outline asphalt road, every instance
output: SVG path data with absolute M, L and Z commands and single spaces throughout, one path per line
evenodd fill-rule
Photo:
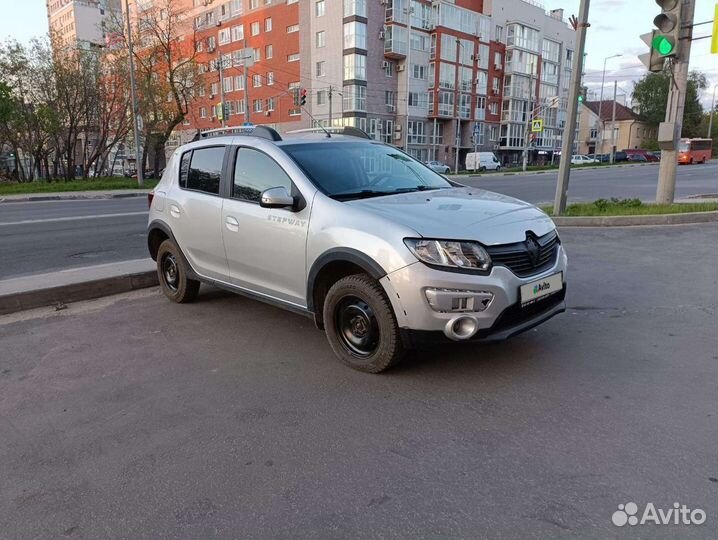
M 155 289 L 74 305 L 58 313 L 28 312 L 0 317 L 0 537 L 17 540 L 56 538 L 115 539 L 472 539 L 713 539 L 718 534 L 717 375 L 718 226 L 711 224 L 662 228 L 564 229 L 560 232 L 569 251 L 568 312 L 504 344 L 443 347 L 416 352 L 401 366 L 382 375 L 359 374 L 340 364 L 310 320 L 240 297 L 204 288 L 197 303 L 181 306 L 165 301 Z M 614 527 L 610 516 L 627 501 L 669 510 L 675 501 L 707 513 L 705 525 L 645 525 Z
M 61 269 L 143 258 L 148 256 L 145 240 L 147 217 L 146 198 L 141 197 L 130 199 L 9 203 L 0 203 L 0 279 Z M 638 197 L 649 202 L 655 198 L 658 167 L 653 165 L 591 170 L 573 170 L 571 178 L 569 201 L 590 201 L 603 197 Z M 533 203 L 553 201 L 556 181 L 556 172 L 540 174 L 507 176 L 459 177 L 459 181 L 520 198 Z M 718 163 L 714 162 L 706 165 L 685 166 L 678 169 L 677 193 L 679 197 L 718 193 Z
M 600 198 L 638 198 L 644 201 L 655 201 L 658 173 L 658 163 L 648 165 L 599 169 L 574 169 L 571 173 L 568 196 L 569 202 L 591 202 Z M 472 177 L 460 176 L 455 178 L 460 182 L 513 196 L 532 203 L 553 203 L 557 179 L 557 170 L 540 174 L 508 176 L 496 175 L 488 175 Z M 676 186 L 676 198 L 682 198 L 697 195 L 718 194 L 718 162 L 714 161 L 704 165 L 682 166 L 678 168 Z
M 0 203 L 0 279 L 24 275 L 49 272 L 53 270 L 143 258 L 148 257 L 146 244 L 147 200 L 143 197 L 136 198 L 97 200 L 12 203 Z

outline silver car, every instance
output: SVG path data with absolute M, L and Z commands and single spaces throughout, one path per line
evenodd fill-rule
M 451 170 L 449 166 L 439 161 L 429 161 L 425 164 L 434 171 L 441 174 L 448 174 Z
M 312 317 L 318 328 L 323 329 L 337 358 L 356 369 L 376 374 L 397 363 L 409 349 L 428 340 L 501 340 L 534 327 L 564 310 L 567 257 L 552 220 L 538 208 L 519 200 L 449 181 L 396 148 L 370 139 L 361 131 L 347 128 L 341 133 L 304 133 L 283 138 L 271 128 L 256 127 L 251 132 L 205 138 L 176 149 L 150 199 L 148 244 L 164 294 L 176 303 L 194 301 L 202 281 Z

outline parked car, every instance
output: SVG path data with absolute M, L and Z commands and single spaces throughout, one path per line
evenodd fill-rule
M 334 135 L 306 133 L 283 138 L 271 128 L 260 126 L 233 136 L 222 136 L 224 129 L 175 150 L 164 175 L 149 197 L 148 248 L 156 263 L 161 289 L 168 299 L 180 303 L 195 301 L 202 281 L 312 317 L 317 327 L 324 330 L 336 357 L 354 369 L 377 373 L 397 363 L 410 348 L 427 339 L 470 340 L 502 340 L 532 328 L 565 310 L 566 252 L 552 220 L 532 204 L 449 181 L 396 148 L 376 142 L 356 128 L 333 129 Z M 270 332 L 277 337 L 283 329 L 274 327 Z M 190 312 L 180 311 L 174 316 L 192 316 Z M 225 324 L 238 324 L 230 318 Z
M 614 158 L 614 162 L 624 162 L 628 161 L 628 156 L 625 151 L 617 151 L 615 154 Z
M 452 170 L 449 166 L 439 161 L 430 161 L 425 164 L 434 171 L 443 174 L 447 174 Z
M 465 164 L 467 170 L 477 171 L 477 170 L 482 172 L 488 170 L 499 171 L 501 167 L 501 163 L 500 162 L 493 152 L 472 152 L 467 154 Z
M 589 154 L 586 156 L 590 158 L 590 159 L 594 159 L 596 162 L 603 163 L 610 162 L 610 154 Z
M 651 162 L 656 162 L 660 159 L 651 151 L 643 149 L 628 149 L 624 151 L 629 155 L 643 155 L 646 159 L 646 161 Z M 637 160 L 640 161 L 642 160 Z
M 576 165 L 593 164 L 598 163 L 598 160 L 585 155 L 573 155 L 571 158 L 571 164 Z
M 648 160 L 646 156 L 642 154 L 634 153 L 629 153 L 628 156 L 628 161 L 633 162 L 647 162 Z

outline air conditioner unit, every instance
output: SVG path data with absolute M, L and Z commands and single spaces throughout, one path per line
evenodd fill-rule
M 396 70 L 397 72 L 401 72 L 405 70 L 406 66 L 403 64 L 399 64 L 398 66 L 397 64 Z
M 395 105 L 389 104 L 386 105 L 388 111 L 393 112 L 394 112 L 396 108 Z
M 265 116 L 269 117 L 271 115 L 271 111 L 265 111 Z
M 389 67 L 390 63 L 390 62 L 385 60 L 385 61 L 382 62 L 382 67 L 383 69 L 387 69 Z
M 216 47 L 212 46 L 209 46 L 208 49 L 207 49 L 209 53 L 211 53 L 215 51 Z
M 502 64 L 495 64 L 495 70 L 501 71 L 503 67 Z
M 400 140 L 401 138 L 401 133 L 395 130 L 393 138 L 395 140 Z
M 379 39 L 382 40 L 385 38 L 385 31 L 383 30 L 382 29 L 379 33 Z
M 498 95 L 499 93 L 499 89 L 495 88 L 492 88 L 492 92 L 494 95 Z

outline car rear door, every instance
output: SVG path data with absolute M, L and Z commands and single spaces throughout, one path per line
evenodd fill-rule
M 306 243 L 313 192 L 302 194 L 290 177 L 295 171 L 288 173 L 287 168 L 297 169 L 286 156 L 274 147 L 262 149 L 240 145 L 233 150 L 229 166 L 227 193 L 222 214 L 222 230 L 232 284 L 239 287 L 302 307 L 306 307 Z M 292 196 L 304 202 L 298 210 L 261 207 L 259 203 L 262 191 L 274 187 L 285 187 Z
M 222 145 L 191 149 L 181 155 L 180 172 L 178 185 L 168 193 L 167 203 L 170 227 L 180 248 L 195 271 L 205 277 L 221 279 L 227 279 L 228 269 L 221 228 L 223 199 L 221 189 L 224 162 L 227 147 Z

